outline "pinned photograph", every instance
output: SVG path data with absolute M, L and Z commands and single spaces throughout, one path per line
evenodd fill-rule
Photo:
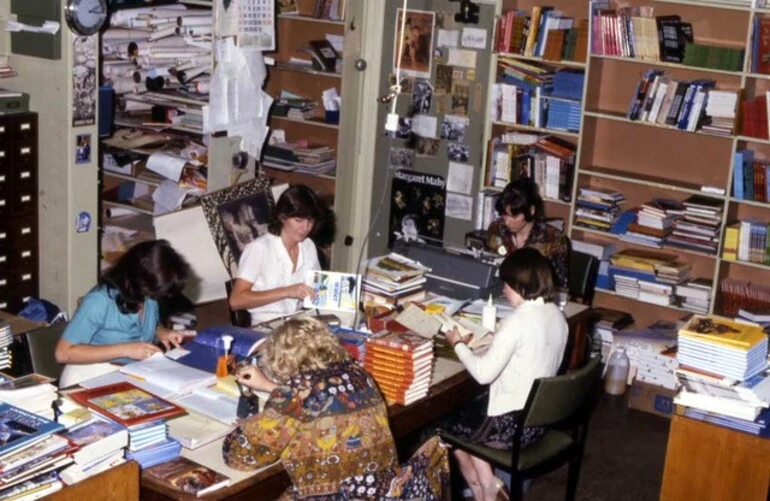
M 297 4 L 297 0 L 278 0 L 277 2 L 278 12 L 281 14 L 299 14 L 299 10 Z
M 464 116 L 445 115 L 445 116 L 441 124 L 440 134 L 440 138 L 455 142 L 464 142 L 465 137 L 464 136 L 465 130 L 469 123 L 469 118 Z
M 441 64 L 436 65 L 436 75 L 434 93 L 437 96 L 447 95 L 451 90 L 453 78 L 453 71 L 452 67 Z
M 450 160 L 458 162 L 467 162 L 469 158 L 469 148 L 467 145 L 458 143 L 449 143 L 447 147 L 447 155 Z
M 412 91 L 412 110 L 414 114 L 422 114 L 429 113 L 432 100 L 433 88 L 429 80 L 423 79 L 415 79 Z
M 414 163 L 415 151 L 409 148 L 390 148 L 389 164 L 391 168 L 396 168 L 400 169 L 402 168 L 411 169 Z
M 412 119 L 407 117 L 399 117 L 398 122 L 397 128 L 395 132 L 396 137 L 400 139 L 410 139 L 412 135 Z
M 86 164 L 91 162 L 91 134 L 76 135 L 76 143 L 75 164 Z
M 399 8 L 396 15 L 395 27 L 393 68 L 400 66 L 403 73 L 416 77 L 430 78 L 433 49 L 433 36 L 435 16 L 435 12 L 414 10 L 407 10 L 405 20 L 403 9 Z M 402 20 L 404 24 L 402 33 Z
M 469 82 L 463 82 L 453 81 L 451 93 L 451 113 L 455 115 L 462 115 L 464 116 L 468 114 L 469 98 Z
M 438 154 L 440 141 L 437 139 L 426 138 L 422 137 L 418 137 L 416 141 L 416 156 L 435 156 Z
M 409 78 L 402 75 L 401 82 L 401 94 L 411 94 L 413 85 L 413 78 Z M 396 78 L 395 74 L 389 74 L 388 79 L 388 86 L 393 87 L 396 82 Z

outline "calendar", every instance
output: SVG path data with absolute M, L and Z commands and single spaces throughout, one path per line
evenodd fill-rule
M 270 51 L 275 50 L 275 23 L 274 0 L 237 0 L 239 15 L 238 38 L 238 46 L 258 49 L 264 51 Z

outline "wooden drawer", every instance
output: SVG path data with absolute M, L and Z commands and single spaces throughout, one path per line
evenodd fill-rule
M 37 192 L 37 169 L 36 165 L 13 165 L 9 173 L 10 181 L 10 185 L 14 191 L 28 191 Z
M 20 141 L 31 141 L 36 143 L 37 139 L 38 123 L 38 118 L 36 113 L 32 112 L 20 113 L 0 116 L 0 143 L 10 144 Z
M 0 246 L 5 239 L 10 247 L 28 248 L 37 249 L 38 235 L 37 216 L 29 216 L 8 221 L 4 221 L 0 218 Z
M 37 211 L 37 191 L 33 188 L 29 188 L 25 189 L 14 189 L 12 195 L 8 197 L 10 201 L 10 215 L 14 217 L 19 216 L 35 214 Z

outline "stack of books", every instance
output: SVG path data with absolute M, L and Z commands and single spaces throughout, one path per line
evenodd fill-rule
M 556 71 L 553 77 L 553 89 L 551 93 L 546 99 L 548 100 L 546 125 L 547 128 L 576 132 L 580 130 L 582 91 L 584 86 L 585 72 L 580 71 L 564 69 Z
M 426 295 L 424 287 L 426 280 L 425 273 L 431 270 L 418 262 L 407 258 L 397 253 L 390 254 L 373 258 L 368 263 L 362 279 L 362 294 L 364 302 L 384 304 L 393 306 L 411 301 L 418 301 L 424 299 Z
M 701 130 L 712 134 L 723 136 L 732 136 L 735 130 L 739 98 L 738 91 L 730 90 L 719 90 L 711 89 L 708 94 L 708 98 L 705 110 L 706 116 Z
M 680 390 L 674 399 L 674 403 L 701 411 L 689 414 L 697 418 L 701 418 L 705 421 L 714 420 L 718 417 L 722 420 L 740 420 L 745 423 L 731 423 L 735 428 L 748 427 L 756 429 L 757 433 L 768 425 L 765 423 L 756 423 L 757 418 L 767 406 L 767 402 L 762 400 L 755 395 L 742 391 L 733 382 L 701 376 L 695 373 L 679 370 L 677 376 Z M 754 423 L 760 426 L 752 426 L 748 423 Z M 705 413 L 711 414 L 707 420 Z
M 594 312 L 597 316 L 594 333 L 601 341 L 603 345 L 605 344 L 608 346 L 612 345 L 615 333 L 633 324 L 634 320 L 631 314 L 627 312 L 604 307 L 595 307 Z
M 678 366 L 677 360 L 672 350 L 676 345 L 676 330 L 673 324 L 664 328 L 654 325 L 646 329 L 628 330 L 617 331 L 614 335 L 613 349 L 620 347 L 625 348 L 631 367 L 631 372 L 636 380 L 672 390 L 676 389 L 677 380 L 675 372 Z
M 0 402 L 5 402 L 41 416 L 50 419 L 54 419 L 53 403 L 58 398 L 56 386 L 52 384 L 53 379 L 35 373 L 0 383 Z
M 374 378 L 388 403 L 395 403 L 406 405 L 423 398 L 427 395 L 432 377 L 434 356 L 432 340 L 410 332 L 392 332 L 384 331 L 373 335 L 367 340 L 364 361 L 364 367 Z
M 710 309 L 712 285 L 711 279 L 701 278 L 695 278 L 675 286 L 675 293 L 679 306 L 689 311 L 701 314 L 707 314 Z
M 767 331 L 770 326 L 770 309 L 766 308 L 756 308 L 746 307 L 738 310 L 736 320 L 742 320 L 752 322 L 759 325 Z
M 92 414 L 90 420 L 73 428 L 64 435 L 70 442 L 77 446 L 77 450 L 70 454 L 74 463 L 61 472 L 62 479 L 69 485 L 94 475 L 124 462 L 125 449 L 128 445 L 128 432 L 125 427 L 103 417 Z
M 747 379 L 767 369 L 768 338 L 759 326 L 741 323 L 717 317 L 695 315 L 679 330 L 677 359 L 681 365 L 689 369 L 740 381 Z
M 658 248 L 662 248 L 666 238 L 672 230 L 672 225 L 677 218 L 684 213 L 685 208 L 681 203 L 675 200 L 654 198 L 644 203 L 636 213 L 636 221 L 629 224 L 625 233 L 621 235 L 621 239 L 641 245 Z
M 754 308 L 765 309 L 770 308 L 770 287 L 762 283 L 752 283 L 751 281 L 728 278 L 721 281 L 720 286 L 722 301 L 722 307 L 725 314 L 730 315 L 737 315 L 740 309 L 745 309 Z
M 674 228 L 671 234 L 666 238 L 666 244 L 670 246 L 714 255 L 718 253 L 720 227 L 722 222 L 722 214 L 725 202 L 719 200 L 697 195 L 693 195 L 682 202 L 685 208 L 684 214 L 673 223 Z
M 13 342 L 13 335 L 11 331 L 10 326 L 6 321 L 0 319 L 0 370 L 10 369 L 12 365 L 11 352 L 9 351 L 9 347 Z
M 336 169 L 335 150 L 327 146 L 310 144 L 307 140 L 292 143 L 287 142 L 264 146 L 263 165 L 280 170 L 316 173 L 328 173 Z
M 614 290 L 620 295 L 655 304 L 667 306 L 673 303 L 673 285 L 658 278 L 656 268 L 661 269 L 665 267 L 678 268 L 676 255 L 649 250 L 637 249 L 627 249 L 614 254 L 610 259 L 610 278 L 614 285 Z
M 53 421 L 6 403 L 0 403 L 0 420 L 4 428 L 4 438 L 0 448 L 0 499 L 17 499 L 33 491 L 41 497 L 61 489 L 63 484 L 55 471 L 73 462 L 67 453 L 72 450 L 72 446 L 66 438 L 56 434 L 62 430 L 63 426 Z
M 580 187 L 578 197 L 576 203 L 576 216 L 575 225 L 609 233 L 610 228 L 620 213 L 620 209 L 625 200 L 624 195 L 620 192 L 608 189 L 589 187 Z

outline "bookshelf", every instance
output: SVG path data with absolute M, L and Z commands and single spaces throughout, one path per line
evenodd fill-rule
M 743 131 L 738 117 L 732 134 L 718 135 L 698 127 L 692 133 L 670 125 L 625 118 L 641 78 L 648 70 L 659 70 L 672 81 L 714 80 L 716 90 L 739 91 L 739 101 L 765 95 L 770 89 L 770 75 L 752 68 L 753 35 L 755 22 L 770 17 L 770 9 L 753 7 L 751 1 L 744 4 L 675 0 L 633 1 L 622 3 L 631 7 L 654 7 L 652 17 L 676 15 L 692 26 L 695 44 L 744 50 L 743 66 L 736 68 L 692 66 L 672 61 L 635 58 L 592 51 L 590 37 L 585 62 L 563 61 L 544 61 L 558 68 L 584 69 L 585 77 L 579 130 L 569 132 L 550 130 L 546 127 L 506 123 L 492 116 L 486 121 L 485 141 L 512 131 L 542 135 L 553 134 L 575 144 L 576 156 L 573 172 L 572 193 L 568 203 L 546 199 L 546 212 L 549 217 L 563 218 L 569 238 L 596 244 L 614 244 L 616 252 L 629 248 L 646 249 L 642 245 L 620 239 L 618 235 L 576 225 L 577 198 L 581 187 L 616 190 L 625 196 L 624 210 L 637 207 L 655 197 L 681 201 L 695 195 L 710 197 L 722 210 L 719 226 L 719 247 L 717 253 L 664 246 L 658 251 L 676 255 L 678 260 L 691 264 L 691 278 L 706 278 L 712 281 L 710 313 L 733 314 L 721 291 L 722 281 L 745 281 L 760 285 L 770 279 L 770 261 L 736 261 L 723 258 L 725 228 L 736 221 L 755 220 L 770 224 L 770 201 L 740 198 L 733 192 L 734 153 L 749 147 L 756 158 L 770 161 L 770 141 L 767 136 Z M 630 311 L 640 326 L 648 325 L 658 319 L 675 320 L 690 312 L 676 304 L 661 306 L 622 296 L 613 290 L 598 288 L 594 305 Z M 506 11 L 519 9 L 524 16 L 531 17 L 534 7 L 550 6 L 575 20 L 591 18 L 591 1 L 539 1 L 505 0 L 498 3 L 496 15 L 504 19 Z M 497 68 L 501 59 L 516 58 L 526 61 L 541 61 L 542 58 L 495 53 L 491 57 L 490 67 Z M 492 151 L 488 148 L 483 162 L 489 170 Z M 490 76 L 490 89 L 499 80 L 499 72 Z

